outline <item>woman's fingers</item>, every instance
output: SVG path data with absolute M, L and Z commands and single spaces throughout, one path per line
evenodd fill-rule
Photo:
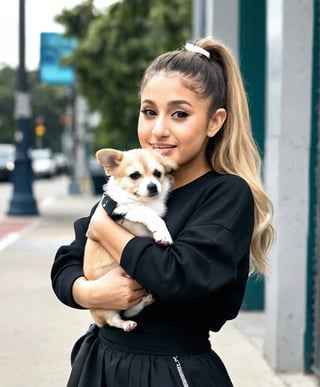
M 123 310 L 128 308 L 134 305 L 140 301 L 142 297 L 146 296 L 146 290 L 136 281 L 129 276 L 127 274 L 121 267 L 117 267 L 110 271 L 97 280 L 99 284 L 99 293 L 101 294 L 99 302 L 100 306 L 99 307 L 114 309 L 119 309 Z

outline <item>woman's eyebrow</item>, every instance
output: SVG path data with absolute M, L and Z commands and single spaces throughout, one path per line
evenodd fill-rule
M 148 99 L 144 99 L 146 100 L 142 100 L 141 103 L 144 104 L 144 103 L 149 104 L 153 104 L 154 105 L 155 104 L 152 100 Z
M 183 105 L 187 105 L 191 107 L 192 107 L 192 104 L 184 99 L 174 99 L 176 100 L 169 101 L 167 104 L 167 106 L 172 107 L 172 106 Z M 151 105 L 156 106 L 156 104 L 152 99 L 148 99 L 148 98 L 141 101 L 141 105 L 146 104 L 147 104 Z
M 168 102 L 167 105 L 170 106 L 180 105 L 185 104 L 190 106 L 191 108 L 192 106 L 192 104 L 186 100 L 180 99 L 176 100 L 173 100 Z M 143 104 L 149 104 L 156 105 L 156 104 L 153 100 L 149 99 L 145 99 L 140 102 Z
M 176 105 L 186 104 L 190 106 L 192 106 L 191 103 L 186 100 L 171 100 L 173 101 L 169 101 L 168 104 L 169 106 Z

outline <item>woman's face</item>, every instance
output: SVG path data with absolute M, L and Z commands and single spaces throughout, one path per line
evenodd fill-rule
M 222 122 L 216 117 L 218 110 L 212 117 L 208 117 L 208 101 L 197 97 L 199 96 L 181 83 L 181 74 L 161 72 L 151 77 L 145 85 L 141 92 L 141 102 L 138 126 L 138 135 L 141 147 L 154 149 L 169 157 L 178 164 L 179 168 L 175 174 L 175 178 L 178 186 L 191 181 L 208 171 L 211 167 L 206 160 L 205 152 L 208 139 L 213 136 L 222 126 L 225 116 Z M 225 113 L 224 109 L 220 109 Z

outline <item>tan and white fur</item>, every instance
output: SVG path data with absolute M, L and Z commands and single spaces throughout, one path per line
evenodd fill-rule
M 155 151 L 147 149 L 134 149 L 122 152 L 114 149 L 106 148 L 97 151 L 96 158 L 103 167 L 107 176 L 111 176 L 104 188 L 104 192 L 118 204 L 112 214 L 124 214 L 123 219 L 116 221 L 136 236 L 152 236 L 157 243 L 165 245 L 174 243 L 162 217 L 166 214 L 166 200 L 173 181 L 171 174 L 177 167 L 175 163 L 168 158 Z M 118 265 L 100 243 L 89 238 L 86 243 L 84 259 L 84 275 L 90 280 L 97 279 Z M 118 310 L 91 309 L 90 311 L 96 324 L 101 327 L 107 324 L 128 331 L 133 330 L 137 325 L 135 321 L 122 319 Z M 131 317 L 138 314 L 145 306 L 151 304 L 154 300 L 150 293 L 137 304 L 124 312 L 124 317 Z

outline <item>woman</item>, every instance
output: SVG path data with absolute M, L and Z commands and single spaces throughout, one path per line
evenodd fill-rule
M 174 174 L 174 185 L 167 204 L 168 208 L 165 220 L 175 243 L 170 246 L 159 246 L 150 238 L 135 237 L 113 221 L 99 205 L 94 207 L 89 217 L 75 221 L 75 241 L 69 246 L 63 246 L 58 250 L 52 270 L 53 289 L 60 300 L 69 306 L 77 308 L 103 308 L 126 309 L 139 301 L 148 288 L 157 300 L 135 317 L 139 327 L 129 333 L 107 326 L 91 329 L 73 349 L 73 370 L 68 386 L 90 386 L 135 387 L 208 386 L 226 387 L 232 384 L 225 367 L 216 353 L 210 348 L 209 331 L 218 331 L 226 321 L 235 318 L 239 312 L 250 270 L 266 273 L 266 257 L 275 235 L 271 223 L 272 205 L 261 184 L 259 155 L 252 137 L 247 99 L 238 67 L 225 45 L 208 37 L 187 45 L 183 49 L 166 53 L 155 59 L 147 69 L 142 80 L 140 94 L 141 106 L 138 124 L 138 136 L 141 147 L 155 149 L 175 161 L 180 166 Z M 87 227 L 89 237 L 99 241 L 121 266 L 95 281 L 87 281 L 83 275 L 82 264 Z

